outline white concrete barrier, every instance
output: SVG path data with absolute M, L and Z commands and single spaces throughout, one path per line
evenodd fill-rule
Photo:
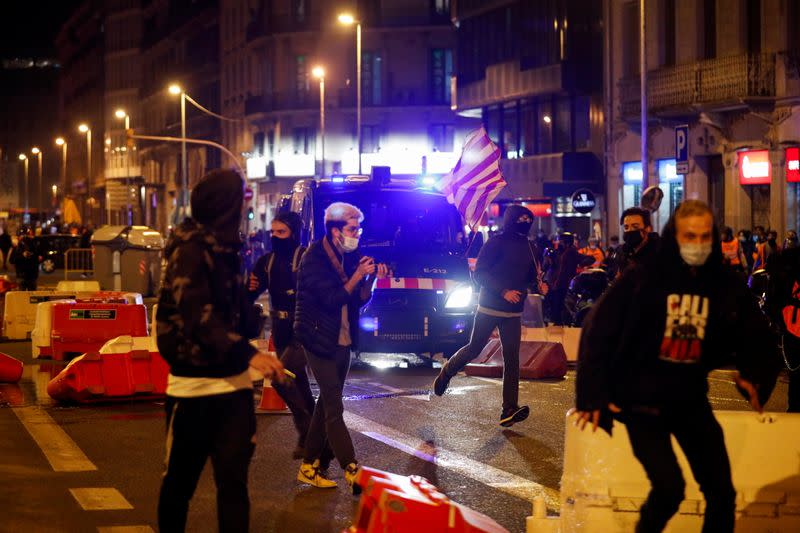
M 775 413 L 760 415 L 752 412 L 716 411 L 715 414 L 723 429 L 731 464 L 734 485 L 737 491 L 737 533 L 800 531 L 800 414 Z M 563 533 L 598 532 L 609 533 L 633 531 L 640 508 L 650 489 L 650 484 L 641 466 L 633 455 L 624 425 L 615 422 L 612 438 L 599 429 L 595 434 L 589 430 L 581 431 L 574 427 L 574 418 L 568 417 L 566 421 L 564 468 L 561 484 L 561 512 L 558 529 Z M 686 498 L 665 531 L 673 533 L 692 531 L 700 531 L 705 503 L 680 447 L 673 442 L 686 482 Z M 553 519 L 530 519 L 528 523 L 528 532 L 552 531 Z
M 522 341 L 554 342 L 562 344 L 567 357 L 567 361 L 573 363 L 577 362 L 579 344 L 582 328 L 555 326 L 548 326 L 541 328 L 532 328 L 522 327 Z
M 11 291 L 5 294 L 5 300 L 3 320 L 3 335 L 9 339 L 16 340 L 23 340 L 28 338 L 35 325 L 36 313 L 36 306 L 42 302 L 59 299 L 71 299 L 75 297 L 75 293 L 45 290 L 37 291 Z
M 54 304 L 68 302 L 75 303 L 74 299 L 60 299 L 37 303 L 36 308 L 34 327 L 31 332 L 31 346 L 33 358 L 44 357 L 52 357 L 51 344 L 52 318 L 52 308 Z

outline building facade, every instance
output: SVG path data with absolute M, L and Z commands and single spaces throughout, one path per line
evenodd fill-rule
M 508 182 L 500 197 L 528 199 L 538 207 L 536 225 L 547 232 L 559 230 L 573 231 L 583 239 L 593 233 L 601 235 L 606 219 L 602 200 L 605 194 L 602 163 L 603 143 L 602 1 L 592 0 L 581 2 L 482 0 L 458 0 L 453 12 L 458 34 L 458 63 L 454 104 L 460 115 L 478 117 L 502 152 L 501 169 Z M 571 196 L 581 190 L 595 197 L 596 207 L 589 213 L 580 213 L 572 207 Z
M 245 33 L 247 57 L 241 69 L 240 41 L 230 38 L 230 49 L 223 45 L 223 58 L 230 52 L 232 58 L 223 74 L 223 105 L 237 110 L 244 95 L 244 114 L 251 128 L 249 140 L 243 128 L 230 126 L 244 143 L 235 146 L 246 146 L 248 175 L 255 191 L 257 225 L 267 225 L 280 194 L 288 192 L 296 179 L 313 176 L 358 173 L 356 62 L 357 26 L 340 24 L 337 16 L 346 11 L 361 23 L 361 173 L 369 173 L 373 166 L 390 166 L 392 174 L 418 177 L 425 174 L 438 177 L 451 170 L 457 160 L 465 134 L 479 125 L 477 118 L 458 116 L 451 108 L 451 79 L 456 63 L 456 34 L 450 18 L 449 0 L 366 0 L 359 2 L 284 0 L 263 0 L 255 3 Z M 311 75 L 315 65 L 325 69 L 324 107 L 325 131 L 321 132 L 320 80 Z
M 655 224 L 660 228 L 682 198 L 694 198 L 709 202 L 719 223 L 741 230 L 759 225 L 779 231 L 781 241 L 786 230 L 798 228 L 800 117 L 800 26 L 800 3 L 777 0 L 648 0 L 646 19 L 648 138 L 648 183 L 659 183 L 666 195 Z M 622 209 L 638 202 L 642 183 L 639 81 L 639 6 L 637 1 L 609 0 L 607 13 L 610 48 L 605 61 L 612 81 L 609 85 L 609 149 L 607 168 L 609 183 L 609 213 L 617 216 Z M 689 165 L 686 176 L 675 173 L 675 126 L 688 124 Z

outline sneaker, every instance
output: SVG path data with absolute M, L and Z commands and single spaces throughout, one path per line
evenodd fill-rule
M 529 406 L 522 406 L 508 409 L 503 409 L 501 416 L 500 425 L 503 427 L 510 427 L 516 423 L 523 421 L 529 416 Z
M 362 487 L 357 483 L 357 479 L 360 472 L 360 468 L 357 463 L 354 462 L 347 465 L 344 470 L 344 476 L 346 481 L 350 487 L 352 491 L 353 495 L 358 495 L 362 492 Z
M 319 468 L 319 461 L 316 461 L 312 464 L 302 462 L 297 476 L 297 480 L 318 488 L 333 488 L 337 487 L 337 483 L 334 481 L 327 478 Z
M 434 392 L 437 396 L 442 396 L 446 391 L 448 387 L 451 377 L 445 373 L 445 369 L 446 368 L 442 367 L 433 384 L 433 388 Z

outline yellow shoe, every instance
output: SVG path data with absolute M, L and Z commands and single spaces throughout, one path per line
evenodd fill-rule
M 334 481 L 327 478 L 319 467 L 319 460 L 317 460 L 312 464 L 302 462 L 297 476 L 297 480 L 318 488 L 333 488 L 337 487 L 337 483 Z
M 354 462 L 349 464 L 344 470 L 344 476 L 346 481 L 350 487 L 352 491 L 353 495 L 359 495 L 362 491 L 362 487 L 357 483 L 360 472 L 360 466 Z

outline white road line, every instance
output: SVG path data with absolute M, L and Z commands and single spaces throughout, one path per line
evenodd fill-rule
M 407 391 L 404 389 L 399 389 L 391 386 L 376 382 L 369 382 L 369 384 L 385 390 L 390 393 L 401 394 Z M 424 401 L 430 401 L 430 393 L 426 394 L 408 395 L 401 396 L 402 398 L 406 398 Z
M 408 454 L 515 496 L 531 501 L 537 496 L 543 495 L 550 509 L 559 510 L 559 491 L 480 462 L 471 459 L 463 455 L 440 448 L 431 447 L 430 443 L 346 411 L 344 417 L 348 428 Z
M 475 379 L 490 383 L 497 385 L 502 385 L 502 379 L 500 378 L 491 378 L 476 376 L 469 376 L 473 379 Z
M 155 533 L 153 529 L 149 526 L 143 525 L 138 526 L 116 526 L 98 527 L 98 533 Z
M 100 488 L 71 488 L 69 491 L 82 508 L 86 511 L 125 510 L 130 510 L 134 508 L 117 489 L 108 487 Z
M 32 407 L 13 408 L 12 410 L 44 454 L 54 471 L 63 472 L 93 471 L 98 469 L 58 424 L 40 407 Z

